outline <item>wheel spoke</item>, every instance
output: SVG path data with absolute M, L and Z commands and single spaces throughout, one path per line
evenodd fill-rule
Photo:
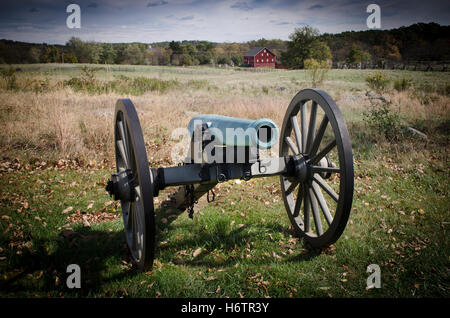
M 325 114 L 324 116 L 318 130 L 313 142 L 312 146 L 310 148 L 310 156 L 312 156 L 316 154 L 320 145 L 321 142 L 329 121 L 328 122 L 328 118 Z
M 339 195 L 328 185 L 326 181 L 321 178 L 318 174 L 314 174 L 313 177 L 313 181 L 315 182 L 324 189 L 324 191 L 328 193 L 335 202 L 338 202 L 339 198 Z
M 333 219 L 327 205 L 322 193 L 320 189 L 317 185 L 317 184 L 313 182 L 312 187 L 314 193 L 318 201 L 320 207 L 324 215 L 328 225 L 330 226 L 332 222 Z
M 302 196 L 303 198 L 302 191 L 303 193 L 303 188 L 301 185 L 298 190 L 297 198 L 294 209 L 293 214 L 294 217 L 298 217 L 300 210 L 302 202 Z
M 316 122 L 317 108 L 317 103 L 315 102 L 312 103 L 310 118 L 308 132 L 306 146 L 306 153 L 309 153 L 313 140 L 314 136 Z
M 128 133 L 126 122 L 123 120 L 119 120 L 117 123 L 119 129 L 120 139 L 122 140 L 122 144 L 124 149 L 124 154 L 127 168 L 132 170 L 134 171 L 135 169 L 132 151 L 131 152 L 130 145 L 131 145 Z
M 292 140 L 288 135 L 286 138 L 285 136 L 285 140 L 291 150 L 293 151 L 294 155 L 299 154 L 299 150 L 298 149 Z
M 309 189 L 309 195 L 311 203 L 311 208 L 317 233 L 318 236 L 321 236 L 323 234 L 323 230 L 320 218 L 320 212 L 318 206 L 317 200 L 315 195 L 312 189 L 310 187 Z
M 306 103 L 304 103 L 300 106 L 301 118 L 301 124 L 302 144 L 303 148 L 302 146 L 301 152 L 304 153 L 306 152 L 307 136 L 308 131 L 307 124 L 307 107 Z
M 311 166 L 313 174 L 314 173 L 324 172 L 327 173 L 340 173 L 340 168 L 332 167 L 313 166 L 312 166 Z
M 117 146 L 119 150 L 120 155 L 125 165 L 126 169 L 128 169 L 130 168 L 127 156 L 126 154 L 124 145 L 123 140 L 117 140 Z
M 326 146 L 317 154 L 314 157 L 311 161 L 314 164 L 316 164 L 327 154 L 336 146 L 336 139 L 332 139 L 334 140 L 332 141 Z
M 117 125 L 119 133 L 120 141 L 121 139 L 124 145 L 124 149 L 126 150 L 126 155 L 128 158 L 128 150 L 126 147 L 127 144 L 128 146 L 128 140 L 126 134 L 125 136 L 125 131 L 124 124 L 123 120 L 118 120 L 117 123 Z
M 291 123 L 294 130 L 294 132 L 297 144 L 298 149 L 301 150 L 302 148 L 302 139 L 299 127 L 297 118 L 296 116 L 292 116 L 291 119 Z
M 285 192 L 287 195 L 293 192 L 293 191 L 297 186 L 299 183 L 299 181 L 297 180 L 293 180 L 295 181 L 291 182 L 287 180 L 287 181 L 291 183 L 290 184 L 286 190 L 285 191 Z
M 310 201 L 308 191 L 306 185 L 303 189 L 304 195 L 303 193 L 304 207 L 304 232 L 309 232 L 310 230 Z

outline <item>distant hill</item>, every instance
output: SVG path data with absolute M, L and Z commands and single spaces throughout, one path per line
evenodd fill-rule
M 4 64 L 72 62 L 123 64 L 191 65 L 215 63 L 241 64 L 244 53 L 251 48 L 257 46 L 264 46 L 270 48 L 277 56 L 286 49 L 288 42 L 276 39 L 272 40 L 262 39 L 241 43 L 219 43 L 204 41 L 193 41 L 146 43 L 105 43 L 85 42 L 74 38 L 65 45 L 55 45 L 27 43 L 8 40 L 0 40 L 0 63 Z M 373 64 L 381 60 L 401 62 L 406 63 L 416 61 L 450 61 L 450 26 L 442 26 L 436 23 L 418 23 L 410 26 L 387 30 L 350 31 L 337 34 L 323 34 L 319 37 L 327 43 L 331 50 L 334 62 L 347 61 L 351 51 L 355 46 L 363 51 Z
M 356 44 L 366 51 L 370 53 L 374 61 L 381 58 L 392 59 L 405 62 L 412 61 L 450 61 L 450 26 L 442 26 L 436 23 L 418 23 L 410 26 L 387 30 L 348 31 L 337 34 L 322 34 L 322 39 L 326 41 L 331 50 L 334 61 L 344 61 L 346 58 L 352 45 Z

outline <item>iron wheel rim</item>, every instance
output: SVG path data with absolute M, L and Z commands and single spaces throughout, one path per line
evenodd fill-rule
M 130 99 L 119 99 L 116 104 L 114 124 L 114 137 L 116 160 L 116 171 L 130 170 L 132 175 L 133 191 L 133 199 L 129 201 L 121 200 L 121 204 L 126 240 L 133 262 L 139 270 L 147 269 L 152 267 L 153 263 L 155 247 L 155 228 L 153 194 L 153 180 L 149 168 L 145 145 L 140 124 L 136 110 Z
M 306 89 L 299 92 L 293 99 L 288 107 L 283 123 L 280 135 L 280 157 L 295 153 L 295 149 L 311 163 L 311 171 L 305 182 L 300 182 L 298 178 L 280 176 L 282 196 L 287 213 L 297 235 L 304 238 L 314 248 L 324 248 L 332 244 L 342 235 L 350 214 L 353 197 L 354 178 L 353 165 L 353 158 L 350 139 L 342 114 L 336 104 L 329 95 L 319 89 Z M 337 152 L 338 167 L 318 167 L 317 157 L 328 155 L 334 150 Z M 331 185 L 321 177 L 318 170 L 324 171 L 328 168 L 334 175 L 339 174 L 339 186 Z M 333 134 L 335 142 L 321 144 L 327 131 Z M 316 120 L 320 108 L 323 113 L 322 121 Z M 290 138 L 293 133 L 295 137 L 295 142 Z M 308 103 L 310 103 L 310 110 L 308 113 Z M 297 190 L 297 198 L 293 197 Z M 297 117 L 300 113 L 300 123 Z M 325 230 L 323 220 L 327 226 Z M 297 137 L 301 140 L 299 143 Z

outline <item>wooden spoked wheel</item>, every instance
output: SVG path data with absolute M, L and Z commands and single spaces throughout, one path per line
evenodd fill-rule
M 120 197 L 124 225 L 127 243 L 134 263 L 139 270 L 148 269 L 152 267 L 155 249 L 155 228 L 153 194 L 153 177 L 150 172 L 148 162 L 145 145 L 140 124 L 136 110 L 130 99 L 121 99 L 116 103 L 114 134 L 117 174 L 120 176 L 127 175 L 120 180 L 126 180 L 126 186 L 121 186 L 122 192 L 127 194 Z
M 313 89 L 306 89 L 299 92 L 293 99 L 288 107 L 283 123 L 280 136 L 280 156 L 293 156 L 295 165 L 295 173 L 290 176 L 281 176 L 281 186 L 284 203 L 290 220 L 297 235 L 301 237 L 314 248 L 324 248 L 335 242 L 343 232 L 348 220 L 352 204 L 354 179 L 353 166 L 353 158 L 350 139 L 342 114 L 337 106 L 330 96 L 321 90 Z

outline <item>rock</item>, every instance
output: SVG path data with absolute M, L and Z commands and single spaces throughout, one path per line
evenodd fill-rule
M 427 135 L 414 128 L 410 127 L 406 127 L 406 132 L 408 132 L 411 136 L 418 137 L 424 139 L 428 139 Z
M 384 95 L 373 93 L 375 92 L 368 91 L 366 94 L 366 95 L 371 101 L 378 100 L 388 104 L 392 103 L 391 102 L 391 100 L 389 96 L 382 96 Z

